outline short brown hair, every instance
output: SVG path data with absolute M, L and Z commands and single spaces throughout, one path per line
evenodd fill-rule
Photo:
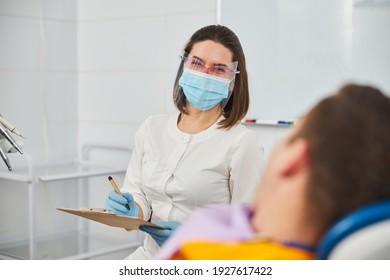
M 349 212 L 366 204 L 390 197 L 390 98 L 374 87 L 349 84 L 344 86 L 334 95 L 325 99 L 312 109 L 304 119 L 301 128 L 295 137 L 301 137 L 307 139 L 309 147 L 309 167 L 310 171 L 309 182 L 308 200 L 312 222 L 317 223 L 325 229 L 335 222 L 339 218 Z
M 235 33 L 225 26 L 217 25 L 211 25 L 204 27 L 195 32 L 187 43 L 184 49 L 185 52 L 190 53 L 194 45 L 194 44 L 208 40 L 221 44 L 232 52 L 232 61 L 238 61 L 238 66 L 237 70 L 241 72 L 235 77 L 235 85 L 231 96 L 227 104 L 225 105 L 223 114 L 225 118 L 218 123 L 219 127 L 227 129 L 231 128 L 244 118 L 249 108 L 249 97 L 248 78 L 246 68 L 245 56 L 239 40 Z M 180 64 L 177 74 L 174 86 L 174 103 L 181 113 L 185 113 L 186 98 L 182 91 L 182 88 L 177 84 L 183 72 L 183 64 Z

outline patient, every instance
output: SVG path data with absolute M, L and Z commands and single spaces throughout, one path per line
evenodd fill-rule
M 251 205 L 229 205 L 199 209 L 186 221 L 164 245 L 155 258 L 160 259 L 316 259 L 316 246 L 326 231 L 340 218 L 350 212 L 366 204 L 390 197 L 390 99 L 374 87 L 349 84 L 344 86 L 335 94 L 321 101 L 295 126 L 289 134 L 276 145 L 272 153 Z

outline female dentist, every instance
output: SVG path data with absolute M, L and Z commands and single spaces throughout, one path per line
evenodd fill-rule
M 174 114 L 154 115 L 145 120 L 136 133 L 134 150 L 129 164 L 122 189 L 123 196 L 118 195 L 115 191 L 111 191 L 105 201 L 105 208 L 113 210 L 120 215 L 139 217 L 165 227 L 165 230 L 148 227 L 140 227 L 143 231 L 148 233 L 143 244 L 130 255 L 128 259 L 152 259 L 161 245 L 195 208 L 218 204 L 250 202 L 260 176 L 264 157 L 263 148 L 255 133 L 239 123 L 247 113 L 249 105 L 248 81 L 244 53 L 238 38 L 229 28 L 218 25 L 211 25 L 202 28 L 194 33 L 184 48 L 174 87 L 173 100 L 179 112 Z

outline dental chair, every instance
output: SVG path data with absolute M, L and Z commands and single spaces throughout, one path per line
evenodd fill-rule
M 350 260 L 354 259 L 367 260 L 390 260 L 390 199 L 370 204 L 356 210 L 345 216 L 335 223 L 324 236 L 318 247 L 318 259 L 345 259 Z

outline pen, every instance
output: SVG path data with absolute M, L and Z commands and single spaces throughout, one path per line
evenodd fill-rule
M 24 138 L 16 128 L 15 126 L 10 123 L 6 120 L 0 115 L 0 123 L 4 125 L 5 129 L 6 128 L 13 133 L 14 133 L 19 136 L 23 138 Z
M 120 190 L 111 176 L 109 176 L 108 179 L 115 190 L 119 195 L 123 196 L 123 195 Z M 127 202 L 125 205 L 125 208 L 126 206 L 127 210 L 130 210 L 130 208 Z
M 16 142 L 13 138 L 1 124 L 0 127 L 0 132 L 12 145 L 16 150 L 18 150 L 20 154 L 24 154 L 23 153 L 19 146 L 18 146 Z
M 291 121 L 278 121 L 279 122 L 276 124 L 280 125 L 292 125 L 295 123 Z
M 9 171 L 12 171 L 12 168 L 9 161 L 8 157 L 1 147 L 0 145 L 0 154 L 3 160 L 7 166 Z
M 259 119 L 255 119 L 255 123 L 258 124 L 262 125 L 279 126 L 289 126 L 294 125 L 294 121 L 290 120 L 275 120 Z

